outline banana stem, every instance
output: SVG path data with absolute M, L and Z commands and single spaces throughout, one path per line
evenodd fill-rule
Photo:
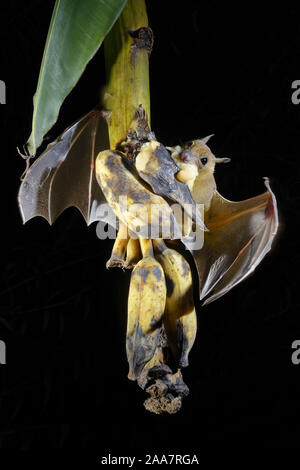
M 154 256 L 153 250 L 152 239 L 140 238 L 140 244 L 143 257 L 150 256 Z
M 128 0 L 119 18 L 104 42 L 104 47 L 107 81 L 103 101 L 106 110 L 111 111 L 108 121 L 110 146 L 113 150 L 121 142 L 126 139 L 128 130 L 139 105 L 143 106 L 150 127 L 150 99 L 149 76 L 149 63 L 148 58 L 151 51 L 153 40 L 152 32 L 148 25 L 148 21 L 145 0 Z

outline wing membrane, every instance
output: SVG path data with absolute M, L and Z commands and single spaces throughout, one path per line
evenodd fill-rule
M 106 120 L 102 116 L 101 111 L 93 110 L 67 129 L 55 142 L 51 143 L 39 158 L 29 168 L 19 190 L 18 200 L 22 218 L 24 223 L 36 216 L 43 216 L 51 225 L 66 208 L 73 206 L 78 207 L 88 225 L 97 219 L 97 209 L 101 203 L 105 202 L 105 198 L 96 180 L 94 172 L 95 158 L 100 151 L 109 147 L 109 143 Z
M 240 202 L 232 202 L 225 199 L 216 191 L 213 197 L 210 208 L 204 220 L 210 232 L 205 232 L 203 248 L 193 253 L 199 276 L 200 288 L 200 298 L 202 299 L 211 294 L 204 303 L 210 303 L 223 295 L 244 279 L 251 274 L 270 249 L 278 228 L 278 217 L 276 199 L 270 188 L 269 182 L 266 178 L 265 184 L 268 190 L 259 196 Z

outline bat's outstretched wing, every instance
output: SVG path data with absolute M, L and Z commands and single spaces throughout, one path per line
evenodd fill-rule
M 278 228 L 278 217 L 276 199 L 270 188 L 268 179 L 264 179 L 267 191 L 261 195 L 239 202 L 232 202 L 225 199 L 216 191 L 213 197 L 210 208 L 205 217 L 205 223 L 209 230 L 204 235 L 204 243 L 202 248 L 193 253 L 199 276 L 200 288 L 200 300 L 210 294 L 204 303 L 209 303 L 219 298 L 252 273 L 256 267 L 270 249 Z
M 22 217 L 24 223 L 35 216 L 43 216 L 51 225 L 66 208 L 73 206 L 78 208 L 88 224 L 98 219 L 97 214 L 97 209 L 101 203 L 105 202 L 105 198 L 96 180 L 94 171 L 95 159 L 98 153 L 103 150 L 109 148 L 109 141 L 106 121 L 100 110 L 93 110 L 67 129 L 55 142 L 51 143 L 39 158 L 30 166 L 20 187 L 18 198 L 19 205 Z

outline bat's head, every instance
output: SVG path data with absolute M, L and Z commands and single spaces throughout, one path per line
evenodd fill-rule
M 197 139 L 189 142 L 184 145 L 181 152 L 178 156 L 179 160 L 183 163 L 196 165 L 199 172 L 205 171 L 205 173 L 213 173 L 215 168 L 215 163 L 223 163 L 231 161 L 229 158 L 216 158 L 209 148 L 206 144 L 208 139 L 206 138 L 204 139 Z

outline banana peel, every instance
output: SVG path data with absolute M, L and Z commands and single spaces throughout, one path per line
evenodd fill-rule
M 155 242 L 155 247 L 158 252 L 156 257 L 162 266 L 165 274 L 167 286 L 167 295 L 163 322 L 169 345 L 173 354 L 174 359 L 178 367 L 188 367 L 188 355 L 194 343 L 197 330 L 197 318 L 193 298 L 193 292 L 192 275 L 190 267 L 186 260 L 180 253 L 173 249 L 168 248 L 161 239 Z
M 127 357 L 129 365 L 129 371 L 128 378 L 132 380 L 136 380 L 145 364 L 149 362 L 155 353 L 157 347 L 162 325 L 162 318 L 164 311 L 166 299 L 166 285 L 164 273 L 160 264 L 154 257 L 152 251 L 145 251 L 143 248 L 143 257 L 137 264 L 133 270 L 131 276 L 128 300 L 128 317 L 127 324 L 126 345 Z M 152 245 L 150 240 L 147 240 L 148 245 Z

